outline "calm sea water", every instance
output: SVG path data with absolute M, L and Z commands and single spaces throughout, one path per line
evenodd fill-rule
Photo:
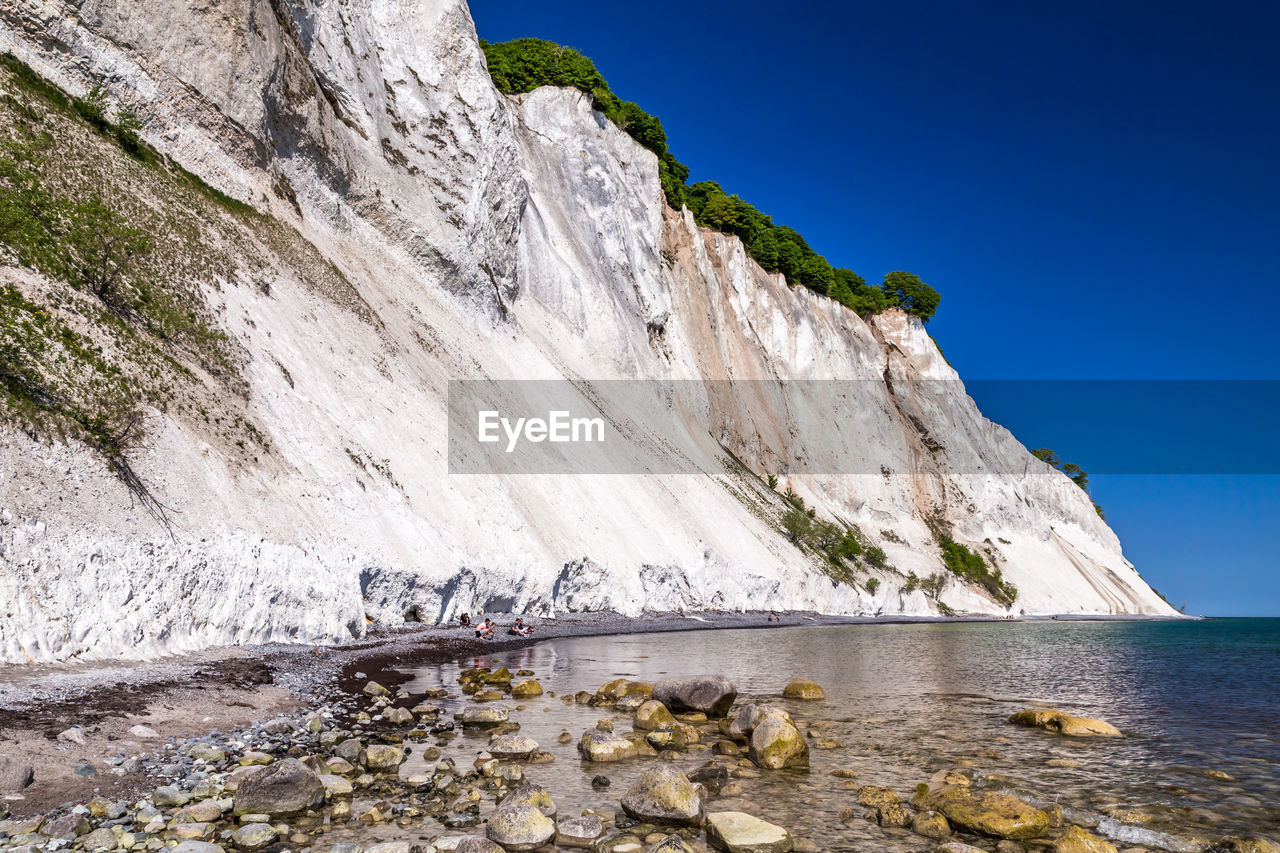
M 982 782 L 1043 803 L 1059 803 L 1070 821 L 1091 827 L 1120 845 L 1191 852 L 1226 834 L 1258 834 L 1280 839 L 1280 619 L 1227 619 L 1186 622 L 1078 622 L 922 624 L 709 631 L 553 640 L 520 651 L 415 670 L 409 689 L 455 684 L 460 668 L 484 662 L 534 670 L 547 691 L 592 690 L 615 676 L 651 681 L 667 676 L 715 672 L 729 675 L 745 698 L 787 705 L 804 730 L 839 741 L 839 748 L 812 751 L 810 771 L 778 771 L 740 779 L 742 794 L 716 801 L 714 809 L 738 808 L 782 824 L 826 850 L 885 849 L 906 851 L 931 849 L 933 844 L 902 830 L 885 830 L 861 818 L 840 822 L 840 808 L 855 805 L 856 791 L 829 773 L 837 767 L 856 770 L 860 784 L 890 785 L 905 798 L 938 770 L 959 767 Z M 603 717 L 612 717 L 619 731 L 629 730 L 628 717 L 543 696 L 512 715 L 557 761 L 528 769 L 529 777 L 551 790 L 564 816 L 589 808 L 617 808 L 618 798 L 653 758 L 598 766 L 577 760 L 576 738 Z M 1127 734 L 1123 740 L 1072 739 L 1006 724 L 1007 715 L 1036 701 L 1109 721 Z M 794 676 L 810 677 L 826 687 L 826 702 L 787 702 L 779 697 L 784 684 Z M 482 736 L 467 735 L 450 744 L 446 752 L 466 761 L 485 744 Z M 693 752 L 678 759 L 687 771 L 711 759 L 708 752 Z M 603 772 L 614 782 L 605 792 L 591 789 L 590 780 Z M 567 729 L 576 743 L 559 746 L 555 737 Z

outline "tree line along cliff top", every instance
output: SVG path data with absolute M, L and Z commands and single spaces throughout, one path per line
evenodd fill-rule
M 736 195 L 728 195 L 716 181 L 688 182 L 691 170 L 671 154 L 661 121 L 632 102 L 622 100 L 613 92 L 590 58 L 571 48 L 536 38 L 523 38 L 501 43 L 480 42 L 495 86 L 505 94 L 526 93 L 543 86 L 574 87 L 590 96 L 594 107 L 658 158 L 660 182 L 668 203 L 677 210 L 687 206 L 699 225 L 739 237 L 750 255 L 766 271 L 783 274 L 790 285 L 801 285 L 831 298 L 865 318 L 897 306 L 927 322 L 938 309 L 941 295 L 911 272 L 890 271 L 879 286 L 870 285 L 853 270 L 833 267 L 824 257 L 812 249 L 795 229 L 774 223 L 773 219 Z

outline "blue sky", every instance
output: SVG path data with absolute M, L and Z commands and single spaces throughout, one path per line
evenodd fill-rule
M 1280 5 L 1272 3 L 896 3 L 655 1 L 640 6 L 568 0 L 471 0 L 480 36 L 495 41 L 534 35 L 576 47 L 593 58 L 616 92 L 662 118 L 674 154 L 693 169 L 693 180 L 712 179 L 798 231 L 828 259 L 875 282 L 890 269 L 913 270 L 943 293 L 941 309 L 929 328 L 965 379 L 1280 379 L 1280 360 L 1270 325 L 1280 303 L 1280 147 Z M 1280 615 L 1280 580 L 1272 531 L 1280 520 L 1280 476 L 1244 473 L 1224 475 L 1094 473 L 1091 486 L 1134 564 L 1175 603 L 1205 614 Z M 1087 470 L 1120 471 L 1113 458 L 1124 442 L 1167 459 L 1169 471 L 1187 471 L 1186 455 L 1209 445 L 1236 449 L 1236 470 L 1247 471 L 1253 442 L 1280 422 L 1275 392 L 1262 385 L 1265 404 L 1244 436 L 1213 418 L 1215 394 L 1190 395 L 1187 424 L 1164 408 L 1111 410 L 1089 395 L 1072 403 L 1095 416 L 1091 430 L 1041 404 L 1020 410 L 1007 392 L 987 402 L 1028 446 L 1049 446 Z

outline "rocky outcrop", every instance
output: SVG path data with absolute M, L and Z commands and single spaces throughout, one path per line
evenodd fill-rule
M 217 248 L 228 272 L 201 285 L 237 355 L 235 400 L 214 393 L 204 410 L 150 408 L 131 463 L 173 521 L 157 521 L 88 447 L 0 426 L 0 610 L 0 661 L 161 655 L 217 644 L 350 640 L 374 626 L 454 619 L 463 611 L 502 610 L 540 614 L 584 610 L 809 609 L 852 614 L 937 612 L 938 605 L 901 579 L 942 570 L 935 529 L 986 554 L 1020 592 L 1014 609 L 1034 613 L 1173 613 L 1135 573 L 1084 492 L 982 416 L 920 322 L 894 311 L 866 322 L 832 301 L 763 272 L 736 239 L 699 229 L 687 212 L 665 208 L 655 157 L 595 113 L 586 94 L 550 88 L 508 99 L 493 89 L 463 0 L 290 0 L 199 5 L 163 0 L 125 9 L 110 0 L 33 0 L 0 6 L 0 44 L 75 95 L 101 83 L 111 104 L 136 110 L 147 141 L 222 192 L 256 206 L 269 218 L 239 222 L 245 239 Z M 485 461 L 450 449 L 450 380 L 561 379 L 574 404 L 626 427 L 660 470 L 693 472 L 674 490 L 663 477 L 451 477 L 452 470 Z M 881 573 L 879 592 L 835 582 L 776 529 L 785 505 L 763 480 L 778 473 L 822 517 L 857 525 L 899 571 Z M 953 578 L 940 600 L 954 610 L 1007 613 L 981 591 Z M 247 455 L 213 425 L 233 410 L 259 426 L 260 450 Z M 257 250 L 296 230 L 327 284 L 310 283 L 286 251 Z M 34 296 L 58 291 L 54 283 L 4 267 L 0 277 Z M 504 384 L 498 402 L 511 410 L 534 407 L 538 396 Z M 810 411 L 851 429 L 814 433 Z M 652 380 L 617 393 L 591 380 Z M 637 420 L 640 413 L 660 412 L 661 429 Z M 143 200 L 162 214 L 174 199 Z
M 1055 709 L 1029 709 L 1017 712 L 1009 717 L 1009 722 L 1018 725 L 1037 728 L 1072 737 L 1122 737 L 1122 733 L 1114 726 L 1102 720 L 1094 718 L 1080 717 Z

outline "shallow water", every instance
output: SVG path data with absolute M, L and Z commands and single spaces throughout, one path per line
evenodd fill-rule
M 1069 821 L 1092 827 L 1119 845 L 1193 851 L 1226 834 L 1280 835 L 1280 620 L 1208 620 L 1191 622 L 949 623 L 707 631 L 551 640 L 528 649 L 413 670 L 409 692 L 443 684 L 455 688 L 460 668 L 480 664 L 533 669 L 545 689 L 561 694 L 590 690 L 617 676 L 652 682 L 666 676 L 716 672 L 730 676 L 744 700 L 761 699 L 787 706 L 803 730 L 841 742 L 839 749 L 811 749 L 810 771 L 774 771 L 739 779 L 742 795 L 713 800 L 711 810 L 741 809 L 778 823 L 825 850 L 884 849 L 905 851 L 931 849 L 937 844 L 903 830 L 885 830 L 860 817 L 841 823 L 840 808 L 856 806 L 857 785 L 890 785 L 905 799 L 934 772 L 959 766 L 982 783 L 990 783 L 1037 802 L 1061 804 Z M 544 694 L 511 715 L 557 761 L 528 767 L 527 776 L 553 793 L 563 817 L 588 808 L 615 809 L 626 787 L 656 758 L 639 758 L 612 764 L 582 763 L 576 753 L 576 739 L 601 718 L 612 718 L 618 731 L 630 730 L 629 716 L 603 708 L 568 706 Z M 1125 739 L 1074 739 L 1009 725 L 1006 717 L 1034 701 L 1107 720 L 1125 732 Z M 811 677 L 827 689 L 823 703 L 781 700 L 782 687 L 793 676 Z M 466 733 L 444 751 L 467 765 L 488 737 Z M 712 759 L 706 750 L 681 755 L 677 764 L 689 771 Z M 859 774 L 849 789 L 829 772 L 848 767 Z M 601 772 L 611 778 L 611 788 L 593 791 L 590 779 Z M 555 737 L 567 729 L 575 743 L 558 745 Z M 465 698 L 446 700 L 451 710 L 467 703 Z

